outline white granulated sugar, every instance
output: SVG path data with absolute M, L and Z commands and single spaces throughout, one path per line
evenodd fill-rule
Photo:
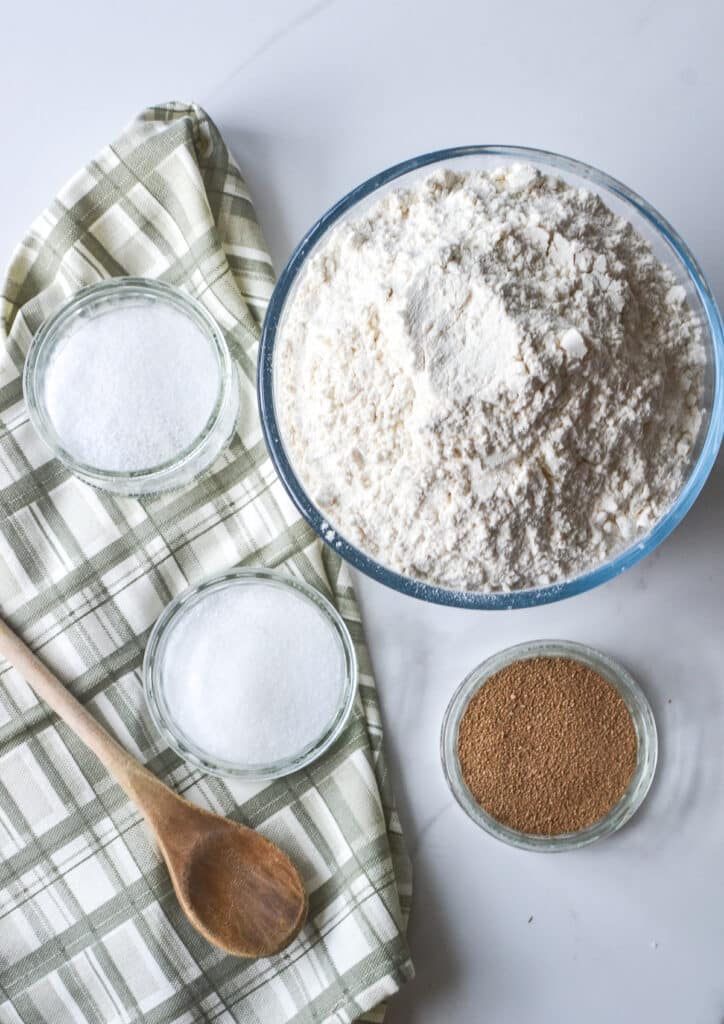
M 601 563 L 651 528 L 680 489 L 700 425 L 704 357 L 699 325 L 680 286 L 630 224 L 612 213 L 596 195 L 519 165 L 494 172 L 436 172 L 411 188 L 390 192 L 357 218 L 335 229 L 303 271 L 281 330 L 276 366 L 282 434 L 299 478 L 332 527 L 383 564 L 408 575 L 455 589 L 512 590 L 554 583 Z
M 103 471 L 134 471 L 150 469 L 172 459 L 195 442 L 212 414 L 220 384 L 218 362 L 209 340 L 200 327 L 180 311 L 162 303 L 143 302 L 116 306 L 80 322 L 52 355 L 46 379 L 45 400 L 50 419 L 63 446 L 77 460 Z
M 339 705 L 345 677 L 345 660 L 341 640 L 321 611 L 301 595 L 262 582 L 209 592 L 184 614 L 169 637 L 163 668 L 169 710 L 180 731 L 208 756 L 246 765 L 262 765 L 300 754 L 314 743 L 333 720 Z

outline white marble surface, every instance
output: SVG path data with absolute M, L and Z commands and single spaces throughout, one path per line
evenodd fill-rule
M 590 594 L 536 611 L 487 614 L 427 607 L 360 578 L 358 587 L 382 697 L 397 790 L 417 876 L 410 936 L 419 978 L 391 1005 L 389 1024 L 611 1024 L 720 1024 L 724 1018 L 724 681 L 721 625 L 724 614 L 724 466 L 722 461 L 688 520 L 654 556 L 622 578 Z M 63 180 L 144 105 L 170 98 L 193 98 L 208 108 L 234 149 L 248 178 L 279 269 L 303 230 L 337 197 L 371 173 L 401 158 L 444 145 L 478 142 L 520 143 L 558 150 L 602 167 L 643 193 L 668 216 L 690 243 L 724 302 L 722 181 L 724 177 L 724 64 L 721 58 L 724 10 L 720 0 L 610 0 L 605 4 L 528 0 L 505 4 L 459 0 L 345 0 L 177 3 L 128 0 L 123 4 L 18 4 L 3 12 L 0 82 L 4 104 L 0 254 L 5 261 L 14 242 Z M 619 835 L 580 853 L 549 856 L 510 851 L 477 831 L 452 802 L 440 772 L 438 736 L 442 712 L 455 685 L 474 664 L 505 644 L 541 636 L 562 636 L 599 645 L 623 661 L 642 682 L 653 704 L 660 730 L 661 762 L 652 793 L 638 817 Z

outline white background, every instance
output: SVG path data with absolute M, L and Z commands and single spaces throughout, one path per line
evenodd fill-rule
M 357 583 L 387 724 L 387 743 L 417 879 L 410 938 L 419 977 L 390 1006 L 389 1024 L 720 1024 L 724 1018 L 724 686 L 722 628 L 724 609 L 724 467 L 721 463 L 688 519 L 657 553 L 619 580 L 568 602 L 527 612 L 478 613 L 425 606 L 360 578 Z M 0 257 L 5 263 L 16 240 L 65 179 L 145 105 L 173 98 L 195 100 L 208 109 L 243 166 L 279 270 L 304 230 L 339 196 L 375 171 L 418 152 L 464 143 L 513 143 L 553 149 L 599 166 L 641 192 L 671 220 L 693 249 L 723 303 L 724 7 L 718 0 L 672 3 L 665 0 L 534 0 L 376 0 L 150 2 L 33 4 L 6 5 L 0 25 L 2 99 Z M 443 710 L 456 683 L 482 658 L 510 643 L 543 636 L 566 637 L 598 645 L 623 661 L 640 680 L 652 701 L 660 730 L 661 762 L 650 797 L 634 821 L 618 835 L 586 850 L 556 856 L 514 852 L 477 831 L 452 802 L 439 769 L 438 736 Z

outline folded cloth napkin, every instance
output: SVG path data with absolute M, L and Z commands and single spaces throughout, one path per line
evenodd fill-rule
M 13 256 L 2 294 L 0 374 L 0 612 L 127 748 L 185 797 L 262 831 L 292 855 L 303 874 L 310 898 L 309 921 L 297 940 L 279 956 L 252 963 L 223 955 L 198 936 L 180 911 L 167 874 L 136 810 L 69 730 L 55 719 L 7 664 L 0 666 L 0 1016 L 2 1024 L 255 1022 L 273 1024 L 382 1019 L 380 1003 L 413 974 L 404 934 L 410 887 L 409 866 L 389 784 L 374 682 L 347 570 L 297 515 L 274 474 L 262 440 L 255 395 L 255 361 L 260 324 L 273 284 L 272 268 L 244 181 L 213 122 L 196 106 L 172 103 L 144 111 L 125 133 L 71 180 L 36 222 Z M 237 436 L 209 474 L 180 493 L 140 501 L 110 497 L 79 482 L 47 453 L 28 421 L 20 385 L 23 361 L 34 332 L 65 298 L 92 281 L 122 275 L 149 276 L 183 287 L 200 300 L 221 325 L 240 370 L 241 416 Z M 165 746 L 146 714 L 141 681 L 142 656 L 150 628 L 164 605 L 189 584 L 210 573 L 239 564 L 277 566 L 315 585 L 336 603 L 352 633 L 361 667 L 360 693 L 351 723 L 333 749 L 317 764 L 278 782 L 253 785 L 206 776 L 184 763 Z

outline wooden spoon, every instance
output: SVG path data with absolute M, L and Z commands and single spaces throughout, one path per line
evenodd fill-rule
M 182 908 L 195 928 L 212 944 L 233 955 L 244 957 L 267 957 L 280 951 L 294 939 L 302 927 L 307 913 L 307 898 L 297 867 L 276 845 L 253 830 L 195 806 L 177 795 L 121 747 L 1 619 L 0 622 L 0 656 L 4 656 L 21 674 L 36 692 L 94 753 L 143 814 L 158 843 Z

